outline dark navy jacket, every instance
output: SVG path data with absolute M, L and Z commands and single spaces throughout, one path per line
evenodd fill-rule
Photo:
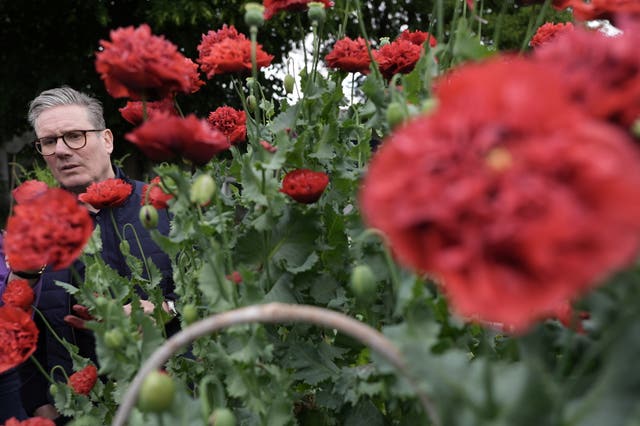
M 54 282 L 58 281 L 79 285 L 72 275 L 72 270 L 77 271 L 79 276 L 84 277 L 84 265 L 78 260 L 68 269 L 57 271 L 45 270 L 40 284 L 35 287 L 37 294 L 36 305 L 58 335 L 79 348 L 79 355 L 90 359 L 97 364 L 94 339 L 91 331 L 76 329 L 64 322 L 64 316 L 75 313 L 71 309 L 75 302 L 72 296 Z M 115 220 L 121 232 L 123 225 L 128 223 L 134 226 L 146 258 L 151 257 L 154 264 L 161 270 L 163 277 L 161 285 L 165 299 L 175 300 L 170 259 L 155 243 L 148 232 L 142 225 L 139 219 L 143 182 L 129 180 L 120 169 L 114 168 L 117 178 L 125 180 L 134 187 L 132 193 L 122 206 L 113 209 Z M 123 276 L 130 276 L 130 272 L 119 248 L 119 237 L 114 229 L 110 209 L 104 209 L 93 215 L 94 223 L 101 228 L 102 256 L 106 263 Z M 60 344 L 36 315 L 35 319 L 40 331 L 38 346 L 35 355 L 47 372 L 55 365 L 61 365 L 69 375 L 72 371 L 72 362 L 67 350 Z M 48 392 L 49 385 L 31 362 L 27 362 L 21 369 L 23 401 L 28 414 L 40 406 L 51 402 Z M 132 255 L 141 258 L 134 234 L 130 229 L 126 229 L 122 235 L 129 243 Z M 159 210 L 158 230 L 165 235 L 169 232 L 169 216 L 167 210 Z

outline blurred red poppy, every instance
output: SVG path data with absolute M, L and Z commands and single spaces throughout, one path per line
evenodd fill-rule
M 187 93 L 192 93 L 198 90 L 203 83 L 199 78 L 197 65 L 178 51 L 177 47 L 162 36 L 152 35 L 150 27 L 146 24 L 142 24 L 138 28 L 130 27 L 116 29 L 110 32 L 111 41 L 100 40 L 101 50 L 96 53 L 96 69 L 105 83 L 106 90 L 115 98 L 128 97 L 134 99 L 163 99 L 176 92 Z
M 38 338 L 38 329 L 32 319 L 30 314 L 19 308 L 9 305 L 4 305 L 0 307 L 0 374 L 19 365 L 31 356 L 31 354 L 35 351 Z
M 286 174 L 283 180 L 281 191 L 300 203 L 309 204 L 316 202 L 320 197 L 329 183 L 329 178 L 327 174 L 306 169 L 298 169 Z

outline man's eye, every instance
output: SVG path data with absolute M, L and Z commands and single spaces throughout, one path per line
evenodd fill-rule
M 40 140 L 40 144 L 43 146 L 51 146 L 56 144 L 57 140 L 53 138 L 41 138 Z
M 83 137 L 83 136 L 82 132 L 69 132 L 64 135 L 64 139 L 69 142 L 72 142 L 81 140 Z

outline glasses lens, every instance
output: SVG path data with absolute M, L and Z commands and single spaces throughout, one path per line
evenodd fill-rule
M 56 149 L 57 139 L 52 137 L 47 137 L 39 139 L 36 143 L 36 147 L 39 152 L 44 155 L 50 155 L 54 153 Z
M 83 147 L 85 143 L 85 132 L 81 131 L 71 131 L 63 134 L 63 138 L 66 143 L 70 148 L 74 149 L 78 149 Z

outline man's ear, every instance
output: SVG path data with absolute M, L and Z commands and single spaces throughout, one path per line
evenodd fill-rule
M 110 129 L 106 129 L 103 133 L 103 139 L 105 146 L 106 151 L 110 154 L 113 152 L 114 147 L 114 143 L 113 134 Z

